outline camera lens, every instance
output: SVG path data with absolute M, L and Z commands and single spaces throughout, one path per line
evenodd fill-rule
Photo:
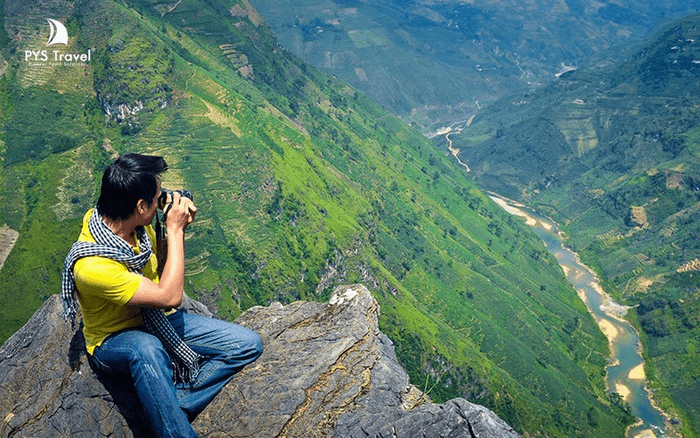
M 167 203 L 168 195 L 172 193 L 167 189 L 161 188 L 161 193 L 158 199 L 158 208 L 162 210 L 163 210 Z
M 181 197 L 185 197 L 193 201 L 193 195 L 191 191 L 186 189 L 180 190 L 176 190 L 172 191 L 168 189 L 162 188 L 161 193 L 158 199 L 158 206 L 162 211 L 168 203 L 168 195 L 172 199 L 173 197 L 173 193 L 178 193 Z
M 176 190 L 176 191 L 180 196 L 188 198 L 189 200 L 193 200 L 193 195 L 191 191 L 186 189 L 182 189 L 184 190 Z

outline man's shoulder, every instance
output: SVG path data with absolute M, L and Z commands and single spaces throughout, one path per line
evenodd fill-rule
M 88 256 L 80 259 L 75 263 L 74 272 L 77 289 L 84 295 L 105 295 L 114 294 L 121 295 L 129 291 L 127 300 L 138 287 L 142 278 L 141 274 L 132 272 L 123 264 L 119 262 L 105 257 L 97 256 Z
M 101 256 L 86 256 L 77 260 L 74 267 L 74 272 L 77 277 L 82 277 L 85 275 L 93 275 L 103 277 L 122 271 L 128 271 L 128 268 L 120 262 Z
M 77 241 L 82 242 L 96 243 L 95 239 L 91 233 L 89 227 L 89 220 L 94 210 L 94 208 L 86 212 L 83 218 L 81 231 Z M 155 246 L 157 240 L 155 230 L 153 226 L 151 224 L 144 226 L 146 233 L 148 237 L 151 242 L 152 246 Z
M 87 242 L 94 243 L 96 242 L 89 230 L 89 219 L 94 209 L 89 209 L 85 214 L 83 218 L 81 230 L 80 234 L 77 240 L 80 242 Z

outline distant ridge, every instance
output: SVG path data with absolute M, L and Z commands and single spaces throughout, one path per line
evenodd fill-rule
M 700 9 L 700 1 L 659 0 L 652 2 L 636 0 L 621 0 L 614 2 L 589 2 L 577 0 L 546 2 L 525 2 L 514 0 L 483 2 L 446 1 L 398 1 L 380 0 L 368 2 L 289 0 L 251 0 L 286 48 L 323 71 L 343 78 L 407 122 L 413 122 L 425 132 L 433 132 L 476 114 L 481 106 L 510 93 L 546 84 L 562 73 L 584 64 L 588 57 L 595 56 L 598 63 L 604 65 L 628 52 L 630 46 L 636 44 L 663 23 Z

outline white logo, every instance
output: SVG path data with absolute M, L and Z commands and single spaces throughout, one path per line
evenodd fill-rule
M 66 29 L 64 25 L 58 21 L 53 19 L 46 19 L 49 23 L 51 32 L 48 40 L 46 45 L 50 46 L 56 44 L 61 44 L 68 45 L 68 34 Z
M 55 66 L 59 65 L 63 66 L 82 65 L 91 62 L 91 49 L 88 49 L 86 53 L 76 52 L 65 53 L 68 49 L 54 49 L 50 50 L 46 49 L 34 50 L 30 48 L 30 50 L 23 50 L 24 54 L 24 62 L 33 67 L 51 66 Z M 47 18 L 50 28 L 50 35 L 46 45 L 50 46 L 58 44 L 68 45 L 68 33 L 66 27 L 60 22 L 53 19 Z

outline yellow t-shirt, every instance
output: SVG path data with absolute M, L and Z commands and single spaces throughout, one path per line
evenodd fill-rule
M 81 306 L 84 324 L 83 332 L 88 353 L 93 354 L 95 347 L 100 346 L 105 339 L 111 334 L 124 329 L 141 325 L 143 321 L 140 312 L 140 307 L 126 305 L 133 296 L 140 285 L 143 277 L 137 273 L 130 272 L 124 264 L 104 257 L 92 256 L 80 258 L 75 264 L 74 271 L 78 300 Z M 153 247 L 153 254 L 142 270 L 144 276 L 157 283 L 159 279 L 157 271 L 156 246 L 155 233 L 152 226 L 148 225 L 145 229 Z M 93 210 L 89 210 L 85 215 L 79 241 L 96 242 L 88 229 L 88 221 Z M 136 255 L 140 249 L 134 248 Z

